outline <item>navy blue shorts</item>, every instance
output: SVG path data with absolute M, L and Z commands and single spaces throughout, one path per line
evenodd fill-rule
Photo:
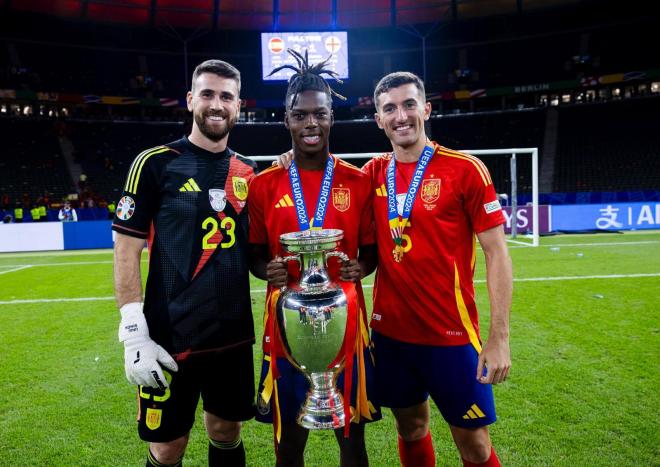
M 292 423 L 296 421 L 310 388 L 310 384 L 307 378 L 286 358 L 280 357 L 277 360 L 277 368 L 280 376 L 277 380 L 278 397 L 280 413 L 282 423 Z M 257 396 L 257 409 L 256 420 L 266 423 L 272 423 L 273 403 L 272 399 L 266 404 L 261 397 L 264 381 L 268 373 L 270 362 L 270 356 L 265 356 L 262 360 L 262 371 Z M 372 358 L 369 349 L 365 349 L 365 369 L 368 403 L 373 407 L 372 420 L 362 420 L 361 424 L 382 419 L 380 408 L 373 402 L 374 370 Z M 354 358 L 353 383 L 351 389 L 351 405 L 354 410 L 357 391 L 357 362 Z M 342 371 L 337 379 L 336 387 L 343 397 L 344 372 Z
M 476 379 L 478 356 L 476 349 L 470 344 L 458 346 L 441 346 L 421 345 L 402 342 L 372 331 L 373 350 L 376 364 L 375 369 L 375 399 L 381 406 L 393 408 L 405 408 L 422 403 L 430 396 L 436 404 L 447 423 L 454 426 L 466 428 L 474 428 L 488 425 L 496 421 L 496 416 L 492 386 L 479 383 Z

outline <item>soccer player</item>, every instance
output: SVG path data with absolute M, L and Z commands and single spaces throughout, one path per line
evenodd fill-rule
M 283 253 L 279 240 L 281 233 L 326 228 L 340 229 L 345 232 L 339 248 L 352 260 L 338 266 L 332 259 L 329 267 L 331 277 L 339 274 L 344 281 L 354 281 L 361 305 L 363 298 L 359 280 L 374 270 L 376 253 L 372 219 L 371 186 L 368 177 L 357 168 L 332 156 L 329 151 L 329 134 L 333 123 L 332 98 L 333 91 L 323 77 L 325 62 L 312 66 L 308 65 L 307 58 L 293 52 L 299 64 L 289 82 L 285 100 L 285 125 L 292 135 L 293 161 L 288 170 L 274 166 L 260 173 L 250 184 L 250 243 L 253 274 L 268 281 L 267 302 L 263 346 L 264 356 L 257 408 L 257 420 L 273 423 L 277 449 L 277 465 L 302 466 L 304 450 L 309 431 L 298 425 L 296 419 L 310 386 L 305 376 L 286 359 L 283 345 L 277 332 L 269 332 L 279 291 L 295 273 L 293 264 L 290 271 L 280 257 Z M 366 313 L 363 305 L 353 311 L 356 324 L 357 344 L 346 353 L 353 362 L 350 395 L 343 381 L 343 374 L 338 378 L 337 389 L 344 394 L 344 403 L 353 407 L 353 416 L 350 424 L 351 410 L 345 409 L 347 427 L 334 430 L 340 449 L 341 466 L 358 466 L 369 465 L 364 440 L 364 422 L 380 419 L 380 413 L 367 398 L 367 378 L 372 374 Z M 293 180 L 300 180 L 301 190 L 292 190 Z M 295 207 L 302 201 L 307 208 L 300 214 Z M 356 260 L 359 249 L 360 261 Z
M 377 401 L 391 408 L 396 420 L 401 465 L 418 467 L 435 466 L 435 458 L 429 427 L 430 410 L 428 399 L 430 395 L 448 424 L 464 465 L 499 466 L 499 461 L 492 447 L 487 426 L 496 420 L 491 384 L 503 383 L 510 370 L 509 318 L 512 290 L 512 270 L 502 225 L 505 221 L 488 170 L 479 159 L 441 146 L 427 138 L 423 124 L 430 117 L 431 105 L 426 101 L 423 82 L 413 73 L 397 72 L 383 77 L 375 88 L 376 122 L 391 141 L 393 152 L 373 159 L 362 168 L 370 175 L 375 191 L 373 206 L 377 236 L 378 264 L 371 323 L 376 361 Z M 489 338 L 484 345 L 480 337 L 473 281 L 476 253 L 475 234 L 485 254 L 490 310 Z
M 240 434 L 241 422 L 254 416 L 254 382 L 252 349 L 254 333 L 250 302 L 247 251 L 248 216 L 246 203 L 249 183 L 254 175 L 254 164 L 228 149 L 227 141 L 240 109 L 240 72 L 231 65 L 219 60 L 209 60 L 200 64 L 193 73 L 191 90 L 187 94 L 187 105 L 194 118 L 190 135 L 174 142 L 146 150 L 137 156 L 130 168 L 113 224 L 115 233 L 115 295 L 121 314 L 118 339 L 125 345 L 125 370 L 127 379 L 138 386 L 138 431 L 140 438 L 150 443 L 146 466 L 181 465 L 200 394 L 203 401 L 205 427 L 209 436 L 208 459 L 210 466 L 245 466 L 245 453 Z M 146 238 L 150 249 L 148 278 L 143 302 L 140 274 L 140 257 Z

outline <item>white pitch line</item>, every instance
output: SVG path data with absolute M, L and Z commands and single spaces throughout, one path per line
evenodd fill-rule
M 563 243 L 543 244 L 539 246 L 540 248 L 561 247 L 581 247 L 604 246 L 621 246 L 651 244 L 659 244 L 660 241 L 649 240 L 649 241 L 612 242 L 580 243 Z M 20 265 L 16 264 L 0 265 L 0 267 L 22 267 L 60 266 L 79 265 L 88 265 L 109 264 L 113 264 L 113 260 L 109 260 L 105 261 L 73 262 L 48 263 Z M 526 248 L 531 248 L 531 244 L 507 246 L 509 249 Z M 143 258 L 141 262 L 148 262 L 148 258 Z
M 660 277 L 660 273 L 639 273 L 635 274 L 623 274 L 601 275 L 577 276 L 561 276 L 539 277 L 514 279 L 514 282 L 529 282 L 552 281 L 578 280 L 601 279 L 639 278 L 650 277 Z M 0 305 L 11 305 L 40 303 L 63 302 L 107 301 L 114 300 L 115 297 L 110 296 L 108 297 L 94 297 L 72 298 L 35 299 L 0 301 Z M 251 294 L 265 293 L 267 289 L 252 289 Z M 366 289 L 373 288 L 373 284 L 364 284 L 362 287 Z M 487 280 L 480 279 L 473 282 L 477 283 L 485 283 Z
M 113 264 L 113 261 L 98 261 L 76 262 L 72 262 L 50 263 L 34 264 L 22 265 L 0 265 L 0 267 L 17 267 L 21 266 L 30 267 L 38 267 L 59 266 L 86 265 L 112 264 Z M 141 262 L 145 263 L 149 260 L 145 259 L 142 259 Z
M 0 258 L 20 258 L 33 257 L 56 256 L 71 256 L 94 255 L 106 255 L 104 254 L 113 255 L 113 249 L 90 249 L 88 250 L 76 250 L 54 251 L 21 252 L 17 253 L 0 253 Z
M 545 281 L 555 281 L 576 280 L 599 279 L 608 279 L 631 278 L 656 277 L 660 277 L 660 273 L 638 273 L 636 274 L 623 274 L 601 275 L 577 276 L 562 276 L 531 278 L 524 278 L 514 279 L 514 282 L 522 282 Z M 484 280 L 474 281 L 477 282 L 482 283 L 487 282 Z
M 13 266 L 9 266 L 15 268 L 13 269 L 2 271 L 0 271 L 0 275 L 18 271 L 29 268 L 32 266 L 30 265 L 26 265 L 18 266 L 20 265 L 17 265 Z
M 607 242 L 585 243 L 565 243 L 543 244 L 539 245 L 540 248 L 557 247 L 579 247 L 602 246 L 620 246 L 633 245 L 652 244 L 656 244 L 660 243 L 660 241 L 654 241 L 642 241 L 620 242 Z M 508 246 L 509 249 L 520 248 L 530 248 L 533 246 L 529 244 L 525 246 Z

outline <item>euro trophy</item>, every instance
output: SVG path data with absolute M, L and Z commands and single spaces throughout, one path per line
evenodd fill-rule
M 280 241 L 287 254 L 283 259 L 287 261 L 297 261 L 300 266 L 300 278 L 298 283 L 283 289 L 277 304 L 276 315 L 283 343 L 293 364 L 302 371 L 312 384 L 297 420 L 300 425 L 308 429 L 335 429 L 345 426 L 345 417 L 342 396 L 336 391 L 335 382 L 342 365 L 330 366 L 340 352 L 344 338 L 347 320 L 347 299 L 341 287 L 332 281 L 327 272 L 327 261 L 331 256 L 347 261 L 348 257 L 337 249 L 343 236 L 343 231 L 336 228 L 287 233 L 280 236 Z

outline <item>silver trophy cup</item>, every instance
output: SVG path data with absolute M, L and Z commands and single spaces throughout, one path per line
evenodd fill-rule
M 283 289 L 277 304 L 277 318 L 283 343 L 292 361 L 310 379 L 311 387 L 297 420 L 300 425 L 308 429 L 336 429 L 344 426 L 345 418 L 342 396 L 335 390 L 335 381 L 342 365 L 330 366 L 340 352 L 346 330 L 347 314 L 347 299 L 341 287 L 330 279 L 327 270 L 327 259 L 334 256 L 342 260 L 348 260 L 348 256 L 336 250 L 343 236 L 343 230 L 324 229 L 288 233 L 280 236 L 280 241 L 288 255 L 283 258 L 287 261 L 297 261 L 301 267 L 299 283 Z

